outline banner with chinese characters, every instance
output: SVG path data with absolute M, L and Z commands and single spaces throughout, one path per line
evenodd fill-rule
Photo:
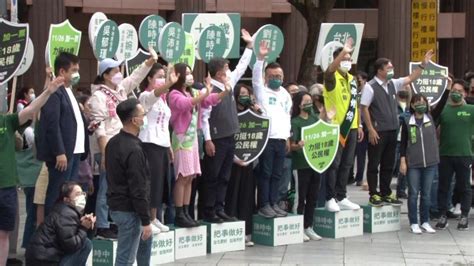
M 195 55 L 195 45 L 193 35 L 187 32 L 185 32 L 185 46 L 184 50 L 182 54 L 177 60 L 173 62 L 174 64 L 179 63 L 184 63 L 190 66 L 191 70 L 195 69 L 194 68 L 196 58 Z
M 174 242 L 175 238 L 174 234 L 175 234 L 173 230 L 166 232 L 161 232 L 157 234 L 153 234 L 150 261 L 150 265 L 155 265 L 169 263 L 174 261 L 175 257 L 175 244 Z
M 236 222 L 216 223 L 210 223 L 204 222 L 203 224 L 207 226 L 207 252 L 210 253 L 231 252 L 232 251 L 245 250 L 245 221 L 234 221 Z
M 438 0 L 412 0 L 412 17 L 411 21 L 412 25 L 411 40 L 411 61 L 422 61 L 427 51 L 432 50 L 434 51 L 433 61 L 437 61 L 437 19 L 438 9 L 437 4 Z
M 94 53 L 95 57 L 100 61 L 107 58 L 113 58 L 116 54 L 119 46 L 119 42 L 120 34 L 119 29 L 117 25 L 114 21 L 110 20 L 106 20 L 101 23 L 97 29 L 95 36 Z
M 288 214 L 288 216 L 275 219 L 268 219 L 258 215 L 253 215 L 253 222 L 252 241 L 260 245 L 277 246 L 301 243 L 303 242 L 303 229 L 304 231 L 303 215 Z
M 207 252 L 207 226 L 201 224 L 201 226 L 189 228 L 173 228 L 175 232 L 175 260 L 182 259 L 193 257 L 205 256 Z
M 306 160 L 313 170 L 321 174 L 329 168 L 335 158 L 339 145 L 339 125 L 326 123 L 325 121 L 320 120 L 312 125 L 302 128 L 302 139 L 304 142 L 303 152 Z
M 29 24 L 23 24 L 13 23 L 0 18 L 0 35 L 1 39 L 0 52 L 0 85 L 6 84 L 17 72 L 21 66 L 26 52 L 29 36 Z
M 236 144 L 234 156 L 245 163 L 248 164 L 252 162 L 259 157 L 267 145 L 269 133 L 270 123 L 270 119 L 266 117 L 260 116 L 249 109 L 245 111 L 240 113 L 239 113 L 238 117 L 240 126 L 240 133 L 235 134 L 234 139 L 235 137 Z
M 207 64 L 212 58 L 223 58 L 224 54 L 227 47 L 227 41 L 225 37 L 225 32 L 220 27 L 216 26 L 209 26 L 202 32 L 199 38 L 198 45 L 198 53 L 200 58 Z
M 57 56 L 62 52 L 66 52 L 77 56 L 79 53 L 82 32 L 78 30 L 73 27 L 69 21 L 70 20 L 66 20 L 59 24 L 51 24 L 50 26 L 48 42 L 49 44 L 49 59 L 50 65 L 54 70 L 54 63 Z
M 252 37 L 254 42 L 253 49 L 255 56 L 259 51 L 259 44 L 263 41 L 267 43 L 269 48 L 269 52 L 265 59 L 266 62 L 275 62 L 278 57 L 282 51 L 284 44 L 284 37 L 281 29 L 276 26 L 271 24 L 268 24 L 261 27 Z
M 156 15 L 151 15 L 144 18 L 139 27 L 139 37 L 140 43 L 146 51 L 151 46 L 158 52 L 158 40 L 161 31 L 166 24 L 166 20 L 160 16 Z
M 227 45 L 223 58 L 240 58 L 240 38 L 241 16 L 239 13 L 182 13 L 182 24 L 185 31 L 190 33 L 193 35 L 195 42 L 198 42 L 202 31 L 208 27 L 214 25 L 220 27 L 224 31 Z M 197 55 L 198 59 L 201 59 L 198 53 Z
M 95 41 L 96 37 L 95 35 L 97 31 L 98 28 L 102 22 L 107 20 L 107 16 L 104 13 L 100 12 L 95 12 L 91 17 L 90 22 L 89 20 L 88 31 L 89 41 L 91 45 L 92 48 L 95 49 Z
M 422 75 L 416 80 L 412 83 L 412 87 L 415 93 L 420 93 L 424 95 L 428 100 L 430 105 L 434 105 L 438 103 L 447 87 L 448 82 L 447 78 L 446 78 L 449 72 L 447 67 L 439 65 L 431 61 L 429 63 L 422 72 Z M 410 74 L 420 66 L 421 62 L 410 62 L 409 66 L 409 70 Z
M 334 51 L 337 47 L 332 45 L 327 49 L 325 49 L 323 54 L 323 49 L 328 43 L 333 42 L 338 42 L 343 45 L 347 39 L 352 38 L 353 40 L 353 49 L 352 58 L 353 64 L 357 63 L 360 48 L 363 36 L 364 24 L 362 23 L 322 23 L 318 39 L 318 43 L 316 51 L 314 65 L 322 66 L 323 61 L 328 61 L 328 66 L 332 61 L 332 55 Z
M 118 26 L 119 32 L 119 44 L 118 49 L 115 56 L 118 61 L 123 61 L 130 58 L 134 55 L 138 48 L 138 36 L 136 31 L 132 24 L 124 23 Z
M 158 41 L 158 51 L 160 52 L 160 56 L 164 59 L 169 62 L 173 62 L 177 60 L 181 57 L 185 48 L 185 32 L 181 26 L 181 25 L 175 22 L 170 22 L 165 25 L 160 33 Z
M 364 232 L 371 233 L 385 232 L 396 231 L 400 230 L 400 215 L 401 211 L 400 206 L 387 205 L 380 207 L 375 207 L 368 205 L 362 207 L 364 211 Z

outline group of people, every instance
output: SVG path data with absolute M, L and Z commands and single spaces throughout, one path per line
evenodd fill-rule
M 423 94 L 413 94 L 408 86 L 420 76 L 434 54 L 429 50 L 420 66 L 408 76 L 394 79 L 394 67 L 389 59 L 380 58 L 375 61 L 375 77 L 368 82 L 366 73 L 350 74 L 353 49 L 351 39 L 334 52 L 332 62 L 325 72 L 323 85 L 317 83 L 308 90 L 293 83 L 283 86 L 284 74 L 282 67 L 276 62 L 266 64 L 265 59 L 270 49 L 267 42 L 257 43 L 257 59 L 252 71 L 252 87 L 239 82 L 251 61 L 253 41 L 246 29 L 241 31 L 246 47 L 236 68 L 231 72 L 227 59 L 214 58 L 207 64 L 208 74 L 203 84 L 195 80 L 190 66 L 182 63 L 165 66 L 157 62 L 159 56 L 149 47 L 150 57 L 128 77 L 124 78 L 121 69 L 122 62 L 107 58 L 99 62 L 98 73 L 90 92 L 74 90 L 80 79 L 78 56 L 62 52 L 54 61 L 54 73 L 48 72 L 44 91 L 35 99 L 34 90 L 21 90 L 17 113 L 0 115 L 0 138 L 2 159 L 0 165 L 0 264 L 6 261 L 8 254 L 9 233 L 14 229 L 18 208 L 16 187 L 26 175 L 35 177 L 25 187 L 28 217 L 25 226 L 24 244 L 27 265 L 84 265 L 91 250 L 91 237 L 118 239 L 115 265 L 149 265 L 153 234 L 169 231 L 168 223 L 184 228 L 199 226 L 199 220 L 216 223 L 245 220 L 246 245 L 251 247 L 252 218 L 255 213 L 266 218 L 285 217 L 291 209 L 288 205 L 288 190 L 297 185 L 296 213 L 304 215 L 304 241 L 321 240 L 313 229 L 314 210 L 320 197 L 327 211 L 356 210 L 361 206 L 349 200 L 346 188 L 357 157 L 357 185 L 362 183 L 366 154 L 368 154 L 367 176 L 370 204 L 374 206 L 403 204 L 390 188 L 394 169 L 399 167 L 399 175 L 404 176 L 408 187 L 409 222 L 413 233 L 436 232 L 430 225 L 430 211 L 437 214 L 437 229 L 446 229 L 451 204 L 460 203 L 462 212 L 457 229 L 468 230 L 468 216 L 471 205 L 471 174 L 474 107 L 465 102 L 469 89 L 465 81 L 449 79 L 447 90 L 434 109 Z M 334 160 L 326 172 L 319 174 L 311 168 L 304 156 L 303 149 L 302 128 L 316 123 L 320 119 L 338 125 L 340 130 L 338 149 Z M 250 164 L 235 158 L 235 135 L 240 131 L 238 114 L 249 109 L 270 119 L 269 139 L 258 160 Z M 29 160 L 15 160 L 23 152 L 28 150 Z M 436 178 L 440 181 L 437 188 L 431 187 Z M 140 88 L 140 94 L 133 98 L 135 88 Z M 432 194 L 437 195 L 437 202 L 431 199 Z

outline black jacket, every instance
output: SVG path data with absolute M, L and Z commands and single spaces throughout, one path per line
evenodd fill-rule
M 107 193 L 107 203 L 110 210 L 114 211 L 133 212 L 138 214 L 144 226 L 150 224 L 149 204 L 150 202 L 150 173 L 148 163 L 142 148 L 142 142 L 138 137 L 121 130 L 120 133 L 111 138 L 108 142 L 106 147 L 105 158 L 108 188 Z
M 76 140 L 77 123 L 75 117 L 71 101 L 66 90 L 63 86 L 50 96 L 48 100 L 42 108 L 39 123 L 38 129 L 35 133 L 36 137 L 37 155 L 38 160 L 46 162 L 56 162 L 56 156 L 63 154 L 65 154 L 68 160 L 73 156 Z M 81 160 L 85 160 L 89 151 L 89 141 L 86 120 L 83 114 L 81 114 L 84 125 L 85 147 L 85 153 L 81 156 Z
M 87 229 L 81 225 L 80 219 L 81 215 L 74 207 L 61 202 L 55 205 L 51 213 L 46 217 L 44 222 L 36 231 L 32 237 L 26 250 L 25 256 L 28 261 L 38 261 L 59 262 L 64 255 L 74 253 L 82 247 L 87 237 Z

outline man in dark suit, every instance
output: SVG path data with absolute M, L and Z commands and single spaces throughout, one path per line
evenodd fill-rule
M 45 161 L 49 172 L 49 180 L 45 203 L 45 214 L 46 216 L 59 196 L 60 186 L 66 181 L 78 179 L 78 166 L 82 156 L 86 157 L 89 149 L 87 133 L 87 128 L 84 117 L 79 108 L 78 103 L 72 91 L 72 86 L 76 85 L 79 81 L 79 58 L 75 55 L 63 52 L 56 59 L 54 63 L 55 76 L 64 78 L 64 86 L 60 87 L 49 99 L 41 110 L 37 142 L 37 156 L 39 160 Z

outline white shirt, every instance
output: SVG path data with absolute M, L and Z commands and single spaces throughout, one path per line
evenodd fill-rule
M 230 79 L 230 85 L 233 91 L 235 86 L 244 74 L 250 62 L 253 50 L 246 48 L 240 59 L 238 64 L 235 69 L 231 72 Z M 202 129 L 205 141 L 211 140 L 209 121 L 208 121 L 210 117 L 212 109 L 212 105 L 211 107 L 201 109 L 202 113 L 201 122 Z M 213 79 L 212 78 L 211 84 L 217 87 L 224 92 L 225 89 L 224 84 Z M 233 98 L 233 93 L 232 96 Z
M 374 94 L 374 92 L 372 86 L 371 86 L 368 81 L 362 91 L 361 100 L 360 104 L 366 106 L 370 106 L 373 100 Z M 404 86 L 404 84 L 406 77 L 401 77 L 403 78 L 394 79 L 390 79 L 393 83 L 396 93 Z M 387 82 L 384 82 L 381 80 L 376 76 L 374 78 L 377 83 L 383 87 L 385 92 L 388 94 L 388 89 Z
M 161 96 L 160 97 L 156 97 L 153 91 L 145 91 L 140 94 L 139 98 L 140 102 L 144 108 L 146 113 L 148 123 L 145 129 L 140 132 L 139 137 L 143 142 L 155 144 L 159 146 L 168 148 L 171 144 L 170 141 L 169 122 L 171 115 L 171 111 L 170 109 Z
M 290 94 L 281 86 L 278 91 L 265 87 L 262 74 L 263 66 L 263 61 L 257 60 L 253 68 L 252 82 L 254 91 L 258 105 L 262 107 L 263 115 L 269 117 L 271 122 L 269 134 L 269 138 L 274 139 L 282 139 L 286 140 L 290 137 L 291 123 L 291 116 L 292 100 Z
M 76 122 L 76 141 L 74 150 L 74 154 L 81 154 L 85 152 L 85 131 L 84 124 L 79 106 L 75 97 L 71 89 L 72 88 L 65 88 L 70 100 L 74 114 Z

